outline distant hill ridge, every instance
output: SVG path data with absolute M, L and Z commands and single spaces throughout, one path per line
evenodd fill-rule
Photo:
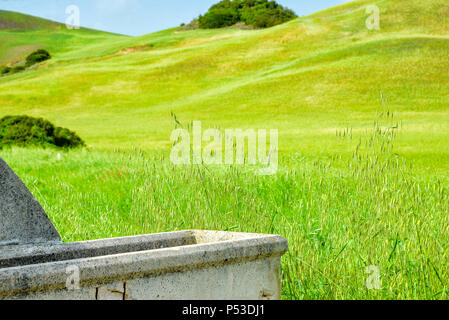
M 48 29 L 52 30 L 57 29 L 64 27 L 64 25 L 60 23 L 45 19 L 21 13 L 15 12 L 10 11 L 0 10 L 0 30 L 12 30 L 16 29 L 25 30 Z
M 88 45 L 103 42 L 110 39 L 127 38 L 126 36 L 100 31 L 90 29 L 82 27 L 76 30 L 70 30 L 66 28 L 65 24 L 17 12 L 0 10 L 0 66 L 10 66 L 22 61 L 32 52 L 39 48 L 43 48 L 49 51 L 52 55 L 64 52 L 82 50 Z

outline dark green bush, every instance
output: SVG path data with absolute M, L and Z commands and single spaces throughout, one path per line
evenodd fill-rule
M 68 129 L 60 127 L 56 127 L 54 133 L 54 141 L 56 146 L 63 147 L 73 148 L 75 147 L 84 146 L 85 144 L 83 140 L 74 132 Z
M 207 13 L 199 17 L 199 28 L 218 28 L 230 26 L 238 22 L 242 22 L 249 26 L 260 28 L 265 28 L 274 26 L 291 20 L 297 17 L 293 11 L 282 6 L 274 1 L 264 0 L 222 0 L 222 1 L 211 7 Z
M 42 118 L 35 118 L 27 116 L 6 116 L 0 120 L 0 145 L 8 145 L 29 146 L 29 145 L 45 147 L 52 146 L 63 148 L 73 148 L 85 146 L 84 141 L 75 133 L 65 128 L 56 127 L 50 122 Z
M 26 68 L 23 66 L 18 66 L 11 68 L 11 69 L 9 73 L 13 74 L 24 71 Z
M 199 27 L 204 29 L 219 28 L 224 27 L 231 26 L 239 22 L 239 12 L 233 8 L 215 8 L 217 9 L 211 10 L 204 15 L 199 17 Z
M 0 72 L 1 76 L 2 75 L 8 74 L 11 70 L 11 68 L 9 67 L 3 67 Z
M 26 59 L 26 66 L 28 67 L 40 62 L 42 62 L 50 59 L 51 57 L 50 53 L 47 51 L 43 49 L 38 49 L 29 55 Z
M 251 7 L 248 6 L 243 8 L 241 12 L 241 20 L 248 25 L 258 28 L 265 28 L 277 25 L 291 20 L 296 18 L 296 14 L 291 10 L 283 7 L 277 4 L 273 1 L 267 1 Z
M 45 61 L 51 58 L 51 56 L 49 52 L 43 49 L 40 49 L 35 51 L 28 56 L 27 55 L 26 61 L 24 66 L 16 66 L 12 68 L 8 67 L 3 67 L 0 71 L 0 75 L 13 74 L 24 71 L 27 68 L 36 64 L 40 62 Z

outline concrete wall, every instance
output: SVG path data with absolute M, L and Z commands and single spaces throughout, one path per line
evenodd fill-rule
M 85 285 L 79 289 L 69 290 L 65 289 L 11 297 L 12 299 L 35 300 L 146 300 L 267 300 L 280 299 L 281 288 L 280 283 L 280 257 L 273 257 L 254 261 L 199 269 L 122 281 L 118 281 L 97 285 Z

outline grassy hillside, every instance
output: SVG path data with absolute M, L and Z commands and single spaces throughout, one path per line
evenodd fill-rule
M 55 30 L 64 28 L 62 24 L 41 18 L 28 15 L 16 12 L 0 10 L 0 30 L 14 30 L 18 31 L 20 30 L 24 31 L 35 30 Z
M 24 32 L 0 31 L 0 39 L 7 39 L 10 50 L 42 41 L 54 58 L 33 70 L 0 78 L 0 115 L 17 114 L 45 117 L 57 125 L 76 131 L 91 148 L 63 153 L 54 150 L 4 149 L 0 154 L 18 173 L 43 205 L 65 241 L 71 241 L 184 229 L 214 229 L 281 234 L 289 240 L 290 250 L 283 260 L 283 297 L 293 299 L 447 299 L 449 237 L 447 207 L 449 191 L 449 58 L 448 0 L 359 0 L 266 30 L 167 30 L 135 38 L 88 31 L 58 30 L 51 34 L 65 45 L 44 37 L 45 31 L 38 29 Z M 173 167 L 166 158 L 171 146 L 170 135 L 175 126 L 171 111 L 185 126 L 194 120 L 202 120 L 203 127 L 279 129 L 280 173 L 269 177 L 256 176 L 248 167 Z M 381 9 L 381 30 L 372 32 L 365 27 L 366 5 L 374 3 Z M 379 267 L 382 282 L 380 291 L 366 288 L 366 266 Z
M 0 66 L 6 64 L 13 63 L 22 59 L 35 50 L 40 48 L 44 48 L 53 52 L 59 57 L 63 59 L 65 53 L 82 50 L 87 46 L 97 43 L 101 43 L 108 41 L 129 38 L 124 36 L 93 30 L 82 28 L 78 30 L 68 30 L 64 24 L 59 23 L 44 19 L 14 12 L 0 10 Z
M 443 72 L 448 66 L 447 52 L 449 48 L 446 13 L 449 9 L 446 1 L 434 0 L 425 6 L 419 1 L 386 1 L 376 2 L 381 9 L 382 26 L 380 32 L 367 30 L 365 7 L 370 1 L 357 1 L 270 29 L 254 31 L 218 30 L 178 32 L 174 29 L 136 38 L 125 38 L 104 34 L 55 33 L 55 39 L 62 38 L 65 45 L 59 47 L 57 40 L 49 38 L 49 48 L 56 59 L 38 70 L 0 79 L 0 114 L 21 113 L 42 116 L 76 130 L 94 147 L 138 146 L 147 149 L 168 149 L 170 133 L 173 127 L 170 111 L 175 112 L 182 123 L 201 119 L 205 126 L 280 128 L 281 153 L 299 153 L 324 156 L 340 153 L 345 150 L 334 138 L 337 128 L 353 127 L 353 132 L 360 132 L 370 125 L 377 111 L 383 108 L 380 98 L 381 92 L 388 98 L 388 109 L 398 112 L 405 125 L 398 151 L 425 166 L 448 168 L 449 156 L 446 146 L 448 139 L 448 75 Z M 12 35 L 11 39 L 27 44 L 34 43 L 24 36 Z M 134 48 L 127 53 L 118 54 L 123 48 Z M 70 59 L 70 63 L 56 62 Z

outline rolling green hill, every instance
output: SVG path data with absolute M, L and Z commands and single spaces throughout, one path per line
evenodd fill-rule
M 40 48 L 45 48 L 55 53 L 59 56 L 64 57 L 64 53 L 81 50 L 88 45 L 99 43 L 115 39 L 123 39 L 128 37 L 84 28 L 77 30 L 68 30 L 64 24 L 15 12 L 0 10 L 0 66 L 3 65 L 17 62 L 24 58 L 33 51 Z
M 204 126 L 272 128 L 280 128 L 281 154 L 298 153 L 317 156 L 327 156 L 346 152 L 347 145 L 335 141 L 335 130 L 348 127 L 359 133 L 371 124 L 376 112 L 385 108 L 397 112 L 404 125 L 398 150 L 424 167 L 448 169 L 449 153 L 447 146 L 449 139 L 448 121 L 449 77 L 444 71 L 449 67 L 447 53 L 449 48 L 448 21 L 449 6 L 445 0 L 419 1 L 356 1 L 269 29 L 252 31 L 236 30 L 197 30 L 181 32 L 172 29 L 136 38 L 127 37 L 87 30 L 76 31 L 58 30 L 48 36 L 39 29 L 20 33 L 1 31 L 0 37 L 7 40 L 9 50 L 17 50 L 22 46 L 44 46 L 56 57 L 36 70 L 0 79 L 0 115 L 21 113 L 44 117 L 78 131 L 92 147 L 106 148 L 135 146 L 153 150 L 168 150 L 173 121 L 169 115 L 173 111 L 183 123 L 202 119 Z M 366 4 L 377 4 L 381 11 L 381 30 L 372 32 L 366 28 Z M 388 100 L 387 108 L 380 101 L 381 91 Z
M 20 30 L 24 31 L 37 30 L 60 30 L 64 27 L 62 24 L 41 18 L 28 15 L 16 12 L 0 10 L 0 30 L 14 30 L 18 31 Z

